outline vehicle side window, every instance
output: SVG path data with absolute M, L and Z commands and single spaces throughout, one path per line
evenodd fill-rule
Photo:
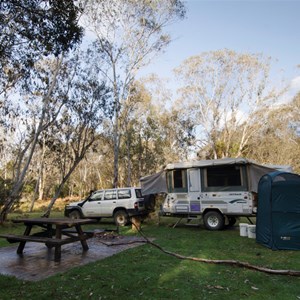
M 130 189 L 121 189 L 119 190 L 118 191 L 118 199 L 127 199 L 131 198 L 131 193 Z
M 104 198 L 104 200 L 111 200 L 116 199 L 116 190 L 108 190 L 110 191 L 105 191 Z
M 104 191 L 97 191 L 95 192 L 90 196 L 89 201 L 97 201 L 102 200 L 103 192 Z
M 141 189 L 135 189 L 136 198 L 143 198 L 142 194 Z

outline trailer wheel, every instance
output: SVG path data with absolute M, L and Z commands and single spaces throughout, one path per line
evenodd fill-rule
M 208 211 L 204 216 L 204 224 L 207 230 L 222 230 L 224 227 L 225 221 L 224 217 L 220 212 L 216 211 Z

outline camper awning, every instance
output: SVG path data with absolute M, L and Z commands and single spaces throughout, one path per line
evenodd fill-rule
M 145 195 L 156 194 L 163 193 L 167 193 L 166 175 L 164 170 L 161 171 L 161 172 L 153 174 L 153 175 L 146 176 L 140 179 L 142 194 Z
M 248 178 L 249 184 L 249 190 L 253 192 L 257 192 L 258 187 L 258 183 L 261 177 L 266 174 L 275 171 L 276 169 L 257 164 L 255 161 L 243 158 L 224 158 L 226 159 L 205 160 L 186 162 L 175 163 L 169 164 L 163 170 L 158 173 L 148 176 L 146 176 L 140 179 L 142 192 L 143 195 L 156 194 L 163 193 L 167 193 L 166 171 L 170 170 L 181 169 L 199 168 L 204 167 L 213 166 L 230 165 L 234 164 L 239 165 L 247 165 Z

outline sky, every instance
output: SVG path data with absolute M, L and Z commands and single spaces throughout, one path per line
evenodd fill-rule
M 172 70 L 180 65 L 184 59 L 202 52 L 224 49 L 226 48 L 241 53 L 261 53 L 267 56 L 271 56 L 276 62 L 274 66 L 275 72 L 281 73 L 283 78 L 291 85 L 290 93 L 295 93 L 300 90 L 300 0 L 264 0 L 260 1 L 256 0 L 186 0 L 187 14 L 185 19 L 169 26 L 166 30 L 171 34 L 173 40 L 164 53 L 157 58 L 140 73 L 144 76 L 150 73 L 156 73 L 159 77 L 172 78 Z

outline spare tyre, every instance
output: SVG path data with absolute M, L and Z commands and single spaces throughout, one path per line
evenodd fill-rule
M 144 202 L 146 210 L 150 211 L 154 211 L 155 209 L 156 202 L 155 195 L 151 194 L 149 195 L 144 196 Z

